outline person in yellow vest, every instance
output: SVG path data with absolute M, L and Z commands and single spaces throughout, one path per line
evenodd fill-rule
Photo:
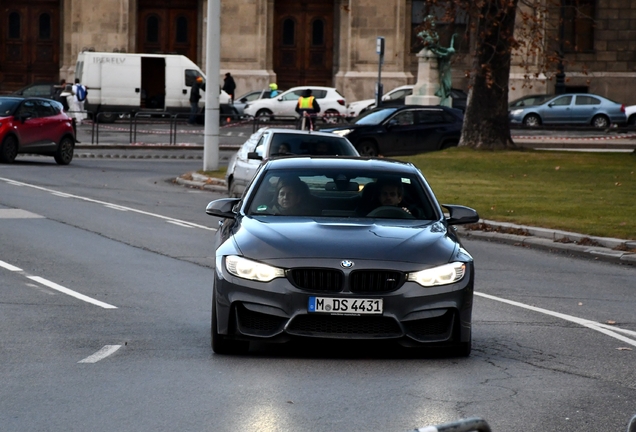
M 306 118 L 305 124 L 308 128 L 313 130 L 313 121 L 315 117 L 320 111 L 320 107 L 314 96 L 313 98 L 311 89 L 306 89 L 303 95 L 299 99 L 296 108 L 296 112 L 300 114 L 301 125 L 303 124 L 302 120 L 305 116 Z

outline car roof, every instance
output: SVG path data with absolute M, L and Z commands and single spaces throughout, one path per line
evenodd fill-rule
M 408 162 L 382 158 L 368 158 L 337 156 L 293 156 L 295 157 L 271 159 L 267 161 L 264 169 L 304 169 L 308 168 L 329 169 L 357 169 L 374 171 L 389 172 L 415 173 L 419 172 L 415 166 Z
M 0 99 L 7 100 L 7 99 L 14 100 L 22 100 L 28 98 L 23 96 L 17 95 L 7 95 L 5 96 L 0 96 Z
M 340 137 L 337 135 L 335 135 L 329 132 L 310 131 L 304 130 L 293 129 L 281 128 L 263 128 L 263 133 L 268 132 L 280 133 L 284 134 L 307 135 L 327 136 L 330 137 Z
M 336 88 L 332 87 L 316 86 L 306 85 L 308 86 L 303 86 L 293 87 L 285 91 L 286 92 L 298 90 L 303 89 L 309 89 L 328 90 L 336 90 Z

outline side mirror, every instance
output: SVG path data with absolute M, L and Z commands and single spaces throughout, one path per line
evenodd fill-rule
M 554 105 L 554 103 L 550 103 L 549 102 L 548 107 L 552 108 Z
M 284 98 L 280 97 L 276 99 L 279 101 L 283 101 L 283 99 Z
M 213 201 L 208 204 L 206 208 L 206 213 L 211 216 L 215 216 L 217 217 L 235 219 L 237 214 L 234 210 L 235 205 L 242 199 L 238 198 L 225 198 Z
M 449 216 L 447 219 L 447 223 L 450 225 L 458 225 L 471 223 L 475 223 L 479 221 L 479 216 L 477 212 L 473 209 L 468 207 L 457 205 L 442 204 L 442 207 L 446 208 L 449 212 Z
M 239 101 L 239 102 L 244 103 L 248 102 L 247 101 L 247 99 L 245 98 L 241 98 Z
M 398 125 L 399 124 L 398 120 L 394 119 L 392 119 L 387 123 L 387 127 L 390 128 Z
M 247 159 L 263 160 L 262 156 L 261 156 L 256 152 L 249 152 L 247 156 L 249 158 Z

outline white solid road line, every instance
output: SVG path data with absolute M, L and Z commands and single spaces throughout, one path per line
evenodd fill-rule
M 518 302 L 482 293 L 475 292 L 475 295 L 483 297 L 492 300 L 504 303 L 544 314 L 575 323 L 582 326 L 599 332 L 619 340 L 633 346 L 636 346 L 636 340 L 628 338 L 617 333 L 620 332 L 636 336 L 636 332 L 615 327 L 585 319 L 580 318 L 569 315 L 556 312 Z
M 95 305 L 107 309 L 117 309 L 117 307 L 100 301 L 87 296 L 77 292 L 69 289 L 60 285 L 38 276 L 26 276 L 30 279 L 41 284 L 46 286 L 50 288 L 81 300 Z
M 51 193 L 51 194 L 67 198 L 73 198 L 88 202 L 100 204 L 110 208 L 116 209 L 122 211 L 128 211 L 161 219 L 166 221 L 175 223 L 180 226 L 184 226 L 203 229 L 210 231 L 216 231 L 217 229 L 197 224 L 190 222 L 172 218 L 161 215 L 140 210 L 115 204 L 76 195 L 69 194 L 51 189 L 31 184 L 16 181 L 11 179 L 0 177 L 0 180 L 7 182 L 9 184 L 19 186 L 24 186 Z
M 19 272 L 23 271 L 22 269 L 5 262 L 0 260 L 0 267 L 4 268 L 10 271 Z
M 77 363 L 95 363 L 111 355 L 121 348 L 121 345 L 107 345 L 92 355 L 81 360 Z

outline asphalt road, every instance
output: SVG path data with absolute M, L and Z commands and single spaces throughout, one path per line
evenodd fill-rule
M 77 159 L 63 168 L 47 158 L 21 157 L 14 165 L 0 165 L 0 423 L 2 431 L 237 431 L 403 431 L 465 417 L 485 417 L 493 431 L 623 431 L 636 409 L 636 268 L 492 242 L 465 240 L 465 247 L 475 256 L 477 275 L 474 314 L 474 351 L 469 359 L 439 357 L 436 353 L 406 353 L 389 345 L 314 344 L 283 346 L 254 346 L 247 357 L 214 356 L 209 345 L 211 238 L 218 222 L 204 213 L 206 203 L 222 195 L 172 184 L 177 175 L 199 169 L 200 161 L 163 159 L 141 160 Z

